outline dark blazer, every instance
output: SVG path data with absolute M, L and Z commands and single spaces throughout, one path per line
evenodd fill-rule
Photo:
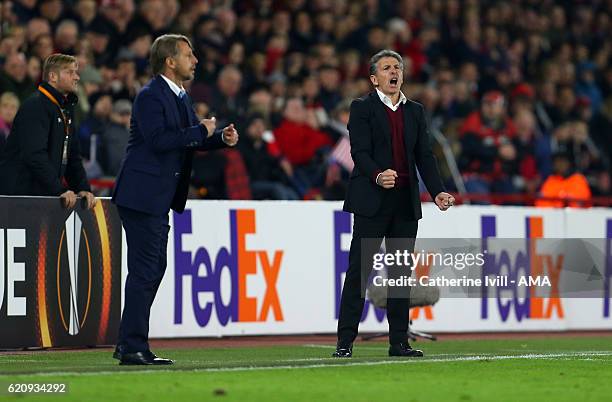
M 131 121 L 131 132 L 124 160 L 116 181 L 113 200 L 117 205 L 154 215 L 167 214 L 171 208 L 178 212 L 182 212 L 186 204 L 194 150 L 210 150 L 225 147 L 220 128 L 208 139 L 206 129 L 199 123 L 189 99 L 189 124 L 184 129 L 176 96 L 161 76 L 157 76 L 144 86 L 137 96 L 134 102 Z
M 38 90 L 24 102 L 15 117 L 11 131 L 6 144 L 0 155 L 0 195 L 57 196 L 69 189 L 76 192 L 90 189 L 81 159 L 78 139 L 75 135 L 74 128 L 70 126 L 70 134 L 68 144 L 68 159 L 64 174 L 68 187 L 62 183 L 62 157 L 65 134 L 64 122 L 57 105 Z M 73 120 L 74 108 L 78 100 L 72 93 L 66 98 L 44 81 L 41 86 L 51 93 L 60 104 L 67 118 Z
M 385 107 L 375 91 L 366 96 L 355 100 L 351 104 L 348 127 L 350 136 L 351 152 L 355 167 L 351 175 L 343 210 L 367 217 L 373 217 L 379 212 L 386 190 L 375 183 L 375 172 L 392 168 L 391 129 Z M 410 188 L 410 199 L 406 199 L 406 208 L 412 208 L 415 219 L 420 219 L 422 215 L 418 183 L 415 166 L 416 165 L 432 198 L 444 190 L 436 160 L 431 150 L 431 141 L 425 116 L 423 106 L 416 102 L 409 100 L 404 104 L 404 141 L 412 178 Z

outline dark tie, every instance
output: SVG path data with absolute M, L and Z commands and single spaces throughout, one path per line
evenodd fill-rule
M 190 110 L 191 106 L 187 93 L 183 90 L 181 90 L 178 96 L 180 101 L 179 104 L 182 109 L 181 114 L 187 126 L 191 125 L 191 115 Z

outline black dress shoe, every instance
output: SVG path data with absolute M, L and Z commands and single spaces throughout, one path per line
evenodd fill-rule
M 154 358 L 148 354 L 151 352 L 137 352 L 133 353 L 125 353 L 121 354 L 120 365 L 154 365 Z
M 348 345 L 338 345 L 335 352 L 332 355 L 332 357 L 341 358 L 351 358 L 352 356 L 352 344 Z
M 423 352 L 420 350 L 414 349 L 407 343 L 391 344 L 388 352 L 389 356 L 412 357 L 423 357 Z
M 170 365 L 174 364 L 174 361 L 170 359 L 163 358 L 156 356 L 153 352 L 149 351 L 146 352 L 153 361 L 154 366 L 155 365 Z
M 123 354 L 119 347 L 117 346 L 114 351 L 113 353 L 113 357 L 114 359 L 121 360 Z

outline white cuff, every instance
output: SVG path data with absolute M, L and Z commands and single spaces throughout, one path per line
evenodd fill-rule
M 375 184 L 380 185 L 378 182 L 378 179 L 383 172 L 381 172 L 376 176 L 375 183 Z

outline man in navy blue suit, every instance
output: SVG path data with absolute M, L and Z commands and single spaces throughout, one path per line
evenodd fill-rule
M 193 79 L 197 61 L 191 44 L 186 36 L 169 34 L 157 38 L 151 48 L 150 63 L 155 77 L 141 90 L 134 102 L 131 121 L 131 132 L 124 161 L 117 178 L 113 199 L 117 206 L 126 235 L 128 248 L 128 274 L 126 282 L 124 308 L 120 327 L 118 343 L 113 356 L 125 365 L 152 365 L 173 364 L 172 360 L 158 357 L 150 351 L 148 340 L 150 309 L 166 268 L 166 253 L 169 228 L 169 210 L 183 212 L 186 203 L 194 150 L 210 150 L 236 145 L 239 135 L 232 124 L 222 129 L 216 130 L 215 118 L 198 120 L 189 97 L 183 87 L 183 82 Z

